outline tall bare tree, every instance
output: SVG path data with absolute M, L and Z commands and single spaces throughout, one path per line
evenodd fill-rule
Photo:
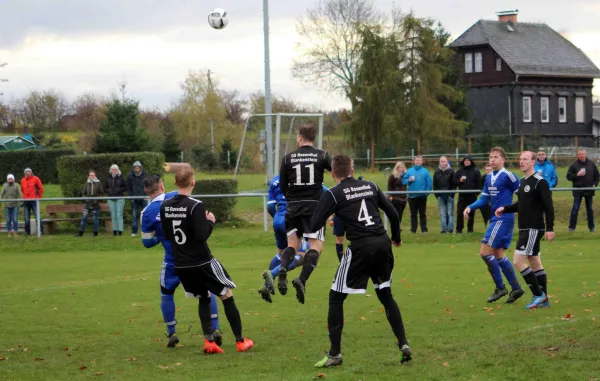
M 43 133 L 58 132 L 60 127 L 60 120 L 70 112 L 70 106 L 61 93 L 54 90 L 44 90 L 42 91 L 31 91 L 28 95 L 21 99 L 17 100 L 13 106 L 17 116 L 24 125 L 37 133 Z
M 227 117 L 228 120 L 235 124 L 239 124 L 243 123 L 243 119 L 244 115 L 248 110 L 248 104 L 247 100 L 241 98 L 238 90 L 218 90 L 218 94 L 219 94 L 221 98 L 226 111 Z
M 374 5 L 372 0 L 321 0 L 314 9 L 308 10 L 306 17 L 298 22 L 296 28 L 298 33 L 302 38 L 302 42 L 297 47 L 301 54 L 300 58 L 294 61 L 293 70 L 294 77 L 327 89 L 341 92 L 349 99 L 353 109 L 358 103 L 350 88 L 356 84 L 356 76 L 357 68 L 360 63 L 360 37 L 356 29 L 356 24 L 382 24 L 386 18 Z

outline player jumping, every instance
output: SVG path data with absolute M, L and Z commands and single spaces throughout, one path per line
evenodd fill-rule
M 236 339 L 236 347 L 238 352 L 244 352 L 250 349 L 254 344 L 251 340 L 242 336 L 242 324 L 240 314 L 231 292 L 235 285 L 222 265 L 213 256 L 208 246 L 207 241 L 211 234 L 214 226 L 215 218 L 213 214 L 205 210 L 204 204 L 200 201 L 190 197 L 195 185 L 194 174 L 191 166 L 184 166 L 177 170 L 175 178 L 178 194 L 172 198 L 163 202 L 160 207 L 160 218 L 162 230 L 165 238 L 171 243 L 175 270 L 188 296 L 193 296 L 199 299 L 199 316 L 205 338 L 203 352 L 210 354 L 224 352 L 216 343 L 211 325 L 210 300 L 210 294 L 218 295 L 222 301 L 225 313 Z
M 287 272 L 300 246 L 300 242 L 303 237 L 307 239 L 310 247 L 304 256 L 301 275 L 292 281 L 298 301 L 303 304 L 305 299 L 305 289 L 306 283 L 317 264 L 323 245 L 325 220 L 319 229 L 312 230 L 310 226 L 310 219 L 323 192 L 322 188 L 324 171 L 331 171 L 331 160 L 327 152 L 313 147 L 316 136 L 316 128 L 309 124 L 300 127 L 297 137 L 297 143 L 298 149 L 284 156 L 280 171 L 280 183 L 281 191 L 287 200 L 287 209 L 285 217 L 285 223 L 288 239 L 288 246 L 281 255 L 281 269 L 278 279 L 278 289 L 283 296 L 287 293 Z
M 489 161 L 493 171 L 486 177 L 483 190 L 478 200 L 466 208 L 463 213 L 465 219 L 469 219 L 469 213 L 473 210 L 484 207 L 491 201 L 492 218 L 481 243 L 480 255 L 486 264 L 496 286 L 495 292 L 488 298 L 488 302 L 494 302 L 508 294 L 502 279 L 502 271 L 512 288 L 506 303 L 513 303 L 524 294 L 516 275 L 512 264 L 505 255 L 505 250 L 509 248 L 512 238 L 514 223 L 514 215 L 508 214 L 498 217 L 493 214 L 500 207 L 505 207 L 512 204 L 512 196 L 519 188 L 519 180 L 515 175 L 504 168 L 505 158 L 505 151 L 500 147 L 495 147 L 490 150 Z
M 150 204 L 141 212 L 142 238 L 142 243 L 147 248 L 151 248 L 161 243 L 165 253 L 160 276 L 161 296 L 161 309 L 167 329 L 169 339 L 167 347 L 173 348 L 179 343 L 179 339 L 176 334 L 176 327 L 174 294 L 180 282 L 175 272 L 171 244 L 167 241 L 163 235 L 159 217 L 161 204 L 164 200 L 169 199 L 175 196 L 178 192 L 170 192 L 166 194 L 162 179 L 157 175 L 147 177 L 144 181 L 144 190 L 151 200 Z M 218 316 L 218 307 L 215 295 L 211 295 L 211 303 L 210 308 L 213 332 L 215 338 L 215 342 L 220 346 L 222 341 L 222 334 L 220 330 Z
M 394 207 L 380 189 L 373 183 L 354 179 L 352 158 L 340 155 L 334 157 L 332 163 L 332 174 L 337 184 L 326 192 L 321 198 L 311 220 L 310 227 L 313 232 L 323 225 L 329 215 L 335 213 L 345 224 L 347 237 L 350 243 L 346 250 L 336 273 L 329 295 L 328 327 L 331 344 L 330 350 L 322 360 L 316 363 L 315 367 L 330 367 L 342 364 L 341 339 L 344 321 L 343 304 L 348 294 L 365 294 L 368 278 L 372 279 L 378 298 L 383 305 L 390 325 L 398 341 L 398 345 L 401 351 L 401 363 L 412 360 L 412 354 L 408 345 L 399 308 L 392 295 L 391 288 L 392 273 L 394 265 L 394 257 L 391 245 L 392 241 L 396 247 L 401 245 L 399 216 Z M 390 220 L 392 240 L 389 238 L 381 220 L 379 208 L 383 210 Z
M 536 161 L 534 152 L 526 151 L 520 155 L 520 166 L 525 175 L 521 180 L 518 191 L 518 200 L 513 205 L 497 208 L 495 214 L 499 217 L 507 213 L 518 213 L 519 236 L 514 256 L 514 265 L 520 272 L 531 291 L 533 295 L 532 301 L 525 307 L 528 309 L 546 307 L 550 306 L 547 296 L 547 285 L 546 274 L 541 262 L 540 253 L 540 242 L 544 234 L 549 243 L 556 237 L 553 230 L 554 216 L 553 203 L 549 183 L 540 174 L 536 173 L 534 168 Z

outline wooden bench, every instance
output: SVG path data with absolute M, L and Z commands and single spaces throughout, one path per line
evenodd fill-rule
M 47 234 L 53 234 L 56 232 L 57 222 L 76 222 L 81 221 L 81 216 L 85 207 L 85 204 L 60 204 L 58 205 L 48 205 L 46 208 L 47 217 L 42 219 L 42 223 L 44 226 L 44 232 Z M 111 217 L 99 217 L 100 221 L 105 221 L 105 228 L 108 232 L 112 231 L 112 226 Z M 100 212 L 111 212 L 107 203 L 100 203 Z M 76 218 L 70 217 L 58 217 L 59 212 L 60 214 L 68 213 L 77 213 L 80 215 Z M 91 224 L 93 224 L 93 213 L 87 217 L 91 220 Z

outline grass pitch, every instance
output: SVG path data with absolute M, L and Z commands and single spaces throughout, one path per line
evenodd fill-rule
M 372 289 L 364 296 L 349 296 L 345 305 L 345 325 L 342 346 L 344 364 L 341 368 L 318 370 L 312 366 L 329 346 L 326 327 L 327 295 L 337 264 L 330 228 L 321 261 L 308 284 L 306 305 L 299 305 L 292 290 L 284 297 L 277 294 L 272 305 L 264 302 L 255 291 L 262 282 L 261 275 L 274 253 L 273 236 L 257 227 L 238 228 L 218 226 L 209 242 L 215 256 L 220 259 L 238 286 L 234 293 L 243 321 L 245 334 L 257 343 L 249 353 L 236 354 L 234 340 L 223 312 L 220 316 L 224 335 L 224 355 L 205 356 L 201 350 L 203 341 L 195 300 L 185 299 L 180 289 L 176 294 L 178 329 L 182 346 L 173 350 L 166 348 L 165 329 L 160 311 L 159 276 L 162 254 L 160 248 L 144 249 L 137 238 L 47 236 L 42 239 L 0 237 L 0 261 L 3 270 L 0 285 L 0 380 L 80 380 L 93 378 L 117 380 L 307 380 L 322 378 L 326 380 L 588 380 L 600 378 L 600 298 L 600 283 L 597 236 L 589 233 L 567 234 L 559 230 L 559 238 L 551 244 L 542 241 L 543 259 L 548 275 L 552 308 L 528 311 L 523 308 L 532 295 L 528 294 L 514 305 L 489 304 L 484 301 L 494 288 L 486 269 L 478 254 L 480 233 L 460 236 L 404 235 L 405 245 L 396 250 L 393 293 L 399 303 L 415 361 L 401 367 L 399 352 L 381 307 Z

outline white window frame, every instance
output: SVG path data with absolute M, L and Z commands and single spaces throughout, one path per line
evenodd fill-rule
M 502 71 L 502 61 L 500 57 L 496 58 L 496 71 Z
M 523 121 L 524 123 L 528 123 L 532 122 L 532 106 L 531 108 L 532 97 L 530 96 L 524 96 L 522 99 L 523 117 Z M 528 112 L 528 117 L 526 117 L 526 109 Z M 527 108 L 526 106 L 527 103 Z
M 483 72 L 483 56 L 481 52 L 476 52 L 474 55 L 474 70 L 476 73 L 480 73 Z
M 567 98 L 565 97 L 559 97 L 558 100 L 558 117 L 559 123 L 567 123 Z M 561 116 L 560 111 L 562 107 L 564 110 L 564 114 L 565 115 Z M 561 103 L 563 104 L 561 108 L 561 106 Z
M 575 123 L 585 123 L 585 98 L 583 97 L 579 97 L 579 96 L 575 98 Z
M 465 53 L 465 73 L 472 73 L 473 71 L 473 54 L 471 53 Z
M 550 105 L 549 98 L 547 97 L 541 97 L 540 102 L 540 108 L 541 122 L 544 123 L 549 123 L 550 121 Z M 545 107 L 546 115 L 544 115 L 544 105 Z

